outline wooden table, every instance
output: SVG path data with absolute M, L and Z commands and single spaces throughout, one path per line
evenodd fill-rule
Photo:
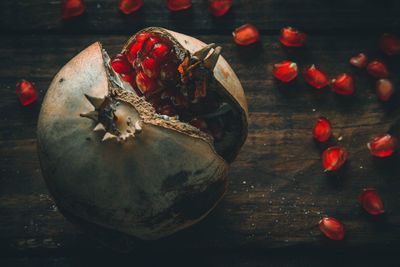
M 323 1 L 235 0 L 234 8 L 223 18 L 214 18 L 207 12 L 206 1 L 195 0 L 192 10 L 175 14 L 168 13 L 164 1 L 147 0 L 143 9 L 135 15 L 125 16 L 118 12 L 116 0 L 87 0 L 87 15 L 67 22 L 60 21 L 60 1 L 2 0 L 0 4 L 0 123 L 0 266 L 86 266 L 129 262 L 132 266 L 144 264 L 148 266 L 255 266 L 330 265 L 345 264 L 375 266 L 399 265 L 398 255 L 400 248 L 400 157 L 398 153 L 391 158 L 377 159 L 369 155 L 366 144 L 371 136 L 389 131 L 400 138 L 400 98 L 398 93 L 388 105 L 379 102 L 374 92 L 374 81 L 362 70 L 356 70 L 348 64 L 349 57 L 364 51 L 372 58 L 382 58 L 389 64 L 396 87 L 400 87 L 400 57 L 384 57 L 377 47 L 377 39 L 384 32 L 399 32 L 400 1 Z M 15 82 L 22 78 L 34 81 L 40 90 L 42 99 L 51 80 L 60 67 L 82 49 L 98 39 L 111 54 L 116 53 L 131 34 L 146 26 L 159 26 L 192 35 L 206 42 L 215 42 L 222 45 L 224 55 L 238 75 L 246 92 L 250 114 L 250 127 L 247 141 L 229 173 L 229 189 L 224 199 L 214 211 L 201 223 L 170 238 L 145 245 L 130 253 L 121 255 L 106 248 L 61 216 L 49 195 L 41 175 L 36 150 L 36 126 L 40 103 L 23 109 L 15 96 Z M 342 72 L 352 73 L 356 80 L 356 94 L 352 97 L 341 97 L 333 94 L 329 88 L 318 91 L 307 86 L 301 76 L 292 84 L 285 86 L 274 80 L 271 74 L 273 64 L 286 59 L 295 60 L 301 68 L 314 62 L 332 77 Z M 310 131 L 315 121 L 321 115 L 329 117 L 333 125 L 336 139 L 349 150 L 350 160 L 343 171 L 336 175 L 323 174 L 320 157 L 322 147 L 313 142 Z M 376 186 L 385 202 L 386 214 L 377 218 L 367 215 L 356 201 L 362 187 Z M 261 44 L 250 49 L 237 47 L 232 41 L 231 33 L 234 28 L 248 22 L 257 26 L 262 34 Z M 323 237 L 317 227 L 318 219 L 327 214 L 341 219 L 346 226 L 347 236 L 343 242 L 332 242 Z M 305 31 L 309 36 L 306 47 L 297 49 L 282 48 L 278 40 L 279 29 L 289 25 Z

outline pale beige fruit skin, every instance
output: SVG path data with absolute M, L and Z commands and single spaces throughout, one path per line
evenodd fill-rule
M 42 172 L 49 189 L 61 211 L 87 222 L 92 223 L 145 240 L 154 240 L 174 233 L 195 223 L 208 214 L 224 194 L 227 182 L 226 175 L 228 164 L 217 154 L 212 146 L 203 140 L 155 125 L 143 124 L 141 134 L 124 143 L 112 142 L 101 142 L 102 135 L 93 131 L 95 122 L 79 115 L 94 109 L 84 96 L 86 94 L 101 98 L 108 94 L 108 83 L 106 70 L 104 66 L 100 43 L 95 43 L 80 53 L 62 68 L 51 83 L 43 103 L 38 122 L 38 149 Z M 140 117 L 133 107 L 130 114 L 134 118 Z

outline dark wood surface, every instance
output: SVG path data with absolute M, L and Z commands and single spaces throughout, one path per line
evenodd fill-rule
M 372 58 L 381 58 L 388 61 L 396 87 L 400 87 L 400 57 L 384 57 L 377 48 L 377 40 L 380 34 L 387 31 L 398 32 L 400 24 L 400 1 L 393 1 L 281 1 L 273 0 L 253 1 L 237 0 L 231 13 L 221 19 L 209 16 L 205 1 L 194 1 L 193 10 L 177 14 L 170 14 L 162 1 L 147 1 L 140 13 L 125 17 L 117 11 L 116 1 L 86 1 L 88 7 L 86 16 L 67 22 L 60 21 L 60 1 L 0 1 L 0 144 L 0 266 L 90 266 L 94 264 L 111 264 L 120 261 L 153 266 L 167 266 L 171 263 L 192 266 L 274 266 L 360 264 L 375 266 L 383 261 L 388 265 L 397 265 L 399 261 L 395 254 L 400 248 L 400 154 L 381 160 L 370 157 L 365 144 L 371 136 L 388 131 L 400 138 L 400 97 L 398 93 L 390 103 L 384 104 L 378 101 L 374 91 L 374 81 L 363 71 L 356 71 L 347 63 L 350 56 L 364 51 Z M 91 234 L 86 233 L 66 220 L 58 211 L 47 191 L 41 174 L 36 151 L 36 123 L 41 103 L 25 108 L 20 106 L 14 92 L 16 81 L 22 78 L 35 82 L 43 97 L 55 73 L 78 52 L 95 41 L 100 40 L 111 55 L 118 52 L 129 35 L 145 26 L 159 26 L 190 34 L 206 42 L 216 42 L 223 46 L 223 54 L 239 77 L 246 92 L 250 114 L 249 136 L 239 156 L 231 167 L 229 189 L 221 204 L 201 223 L 172 237 L 153 243 L 148 243 L 127 255 L 116 254 L 93 239 Z M 275 81 L 271 74 L 273 63 L 292 58 L 301 68 L 314 62 L 332 77 L 342 72 L 354 73 L 356 81 L 356 93 L 353 97 L 345 98 L 334 95 L 329 88 L 317 91 L 308 87 L 300 76 L 293 84 L 284 86 Z M 327 116 L 333 124 L 336 139 L 349 150 L 350 160 L 343 171 L 336 175 L 323 174 L 320 160 L 321 147 L 312 140 L 310 131 L 316 118 L 322 115 Z M 362 211 L 356 200 L 361 188 L 375 186 L 382 195 L 387 211 L 384 216 L 373 218 Z M 230 33 L 235 27 L 250 21 L 260 28 L 262 35 L 261 44 L 248 48 L 238 48 L 232 41 Z M 316 224 L 323 215 L 335 216 L 344 222 L 347 230 L 346 240 L 333 243 L 321 236 Z M 308 46 L 298 49 L 283 48 L 278 41 L 279 28 L 288 25 L 297 27 L 309 33 Z

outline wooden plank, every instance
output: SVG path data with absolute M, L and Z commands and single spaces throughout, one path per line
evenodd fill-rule
M 360 51 L 366 51 L 372 56 L 381 56 L 375 49 L 376 36 L 311 36 L 307 48 L 296 50 L 282 48 L 277 41 L 277 36 L 263 36 L 262 45 L 244 50 L 236 47 L 228 36 L 197 36 L 207 42 L 215 41 L 223 45 L 223 54 L 237 72 L 247 93 L 250 111 L 250 130 L 248 140 L 229 173 L 230 180 L 229 189 L 223 201 L 209 217 L 199 224 L 170 238 L 150 244 L 156 250 L 180 251 L 183 247 L 187 249 L 236 249 L 242 247 L 259 249 L 306 245 L 329 247 L 330 243 L 320 234 L 316 226 L 319 219 L 326 214 L 337 216 L 346 224 L 348 236 L 340 246 L 354 248 L 360 245 L 392 249 L 399 245 L 400 231 L 399 172 L 399 155 L 383 160 L 372 159 L 364 145 L 371 136 L 391 129 L 400 138 L 398 95 L 390 105 L 383 105 L 378 102 L 373 92 L 373 83 L 364 72 L 355 72 L 347 63 L 348 57 Z M 14 94 L 14 82 L 20 78 L 27 78 L 36 82 L 43 95 L 53 76 L 60 67 L 77 52 L 95 40 L 101 40 L 111 53 L 116 53 L 127 36 L 116 35 L 108 37 L 96 35 L 61 37 L 63 36 L 11 35 L 0 43 L 0 89 L 3 99 L 0 103 L 0 195 L 0 246 L 4 251 L 14 251 L 38 253 L 42 251 L 63 253 L 67 251 L 78 252 L 83 249 L 96 250 L 100 247 L 77 228 L 65 220 L 57 210 L 48 194 L 42 178 L 36 153 L 35 130 L 39 105 L 29 108 L 20 108 Z M 320 92 L 306 86 L 300 77 L 291 86 L 282 86 L 271 77 L 272 63 L 288 58 L 296 60 L 301 67 L 312 62 L 321 65 L 331 76 L 347 70 L 356 76 L 357 94 L 351 98 L 342 98 L 335 96 L 326 89 Z M 323 174 L 320 162 L 320 149 L 310 138 L 310 131 L 315 119 L 320 115 L 328 116 L 332 120 L 336 137 L 343 136 L 341 143 L 349 149 L 351 159 L 345 170 L 336 177 Z M 361 210 L 356 200 L 361 188 L 374 185 L 381 193 L 386 205 L 387 214 L 379 218 L 371 218 Z M 400 70 L 400 63 L 398 59 L 387 59 L 394 74 Z M 396 85 L 400 81 L 395 77 Z
M 313 0 L 298 1 L 294 0 L 285 1 L 273 0 L 235 0 L 234 6 L 231 12 L 222 18 L 213 18 L 207 10 L 207 1 L 194 0 L 192 9 L 184 12 L 176 13 L 170 13 L 165 6 L 165 1 L 153 0 L 146 0 L 145 5 L 141 11 L 130 16 L 125 16 L 119 12 L 116 0 L 86 0 L 87 6 L 87 14 L 82 17 L 65 22 L 61 20 L 60 9 L 60 0 L 49 1 L 45 0 L 32 1 L 28 0 L 12 1 L 0 1 L 0 31 L 12 33 L 47 32 L 100 33 L 122 33 L 129 34 L 148 26 L 160 26 L 190 33 L 224 33 L 228 34 L 236 27 L 245 23 L 253 23 L 263 31 L 276 31 L 285 26 L 292 25 L 309 32 L 334 33 L 338 31 L 353 34 L 356 30 L 365 32 L 387 30 L 397 30 L 399 25 L 398 14 L 400 10 L 400 3 L 394 0 L 381 2 L 360 0 L 347 1 L 342 0 L 329 3 Z

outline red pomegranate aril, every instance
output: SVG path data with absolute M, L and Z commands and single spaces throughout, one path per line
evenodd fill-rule
M 376 189 L 372 188 L 365 188 L 359 197 L 359 201 L 362 206 L 369 214 L 374 215 L 379 215 L 385 213 L 383 201 L 382 200 Z
M 128 61 L 132 64 L 133 64 L 137 57 L 138 52 L 140 51 L 143 45 L 143 41 L 137 41 L 129 47 L 127 54 Z
M 386 64 L 381 61 L 377 60 L 374 60 L 367 65 L 367 72 L 371 75 L 376 78 L 386 78 L 389 76 L 389 72 L 387 67 Z
M 286 27 L 282 29 L 281 28 L 280 38 L 280 42 L 284 45 L 288 47 L 299 47 L 304 45 L 306 39 L 306 35 L 302 32 L 297 30 L 297 29 L 290 27 Z
M 119 54 L 111 61 L 111 65 L 114 71 L 119 74 L 126 74 L 131 72 L 132 70 L 131 64 L 130 64 L 125 55 L 121 54 Z
M 396 149 L 397 147 L 397 138 L 389 134 L 383 134 L 375 137 L 370 140 L 367 144 L 367 146 L 373 156 L 380 157 L 387 157 L 392 155 Z
M 324 142 L 328 140 L 331 136 L 332 134 L 332 130 L 330 121 L 326 118 L 324 117 L 320 117 L 316 122 L 313 129 L 313 136 L 316 140 L 320 142 Z
M 121 11 L 122 12 L 127 15 L 133 13 L 137 11 L 143 6 L 144 2 L 143 0 L 120 0 L 119 3 L 119 8 Z
M 323 153 L 322 156 L 322 161 L 324 169 L 324 171 L 336 171 L 340 169 L 344 164 L 347 160 L 348 156 L 348 152 L 343 147 L 337 146 L 327 148 Z
M 136 83 L 140 91 L 144 94 L 148 94 L 153 92 L 157 89 L 157 85 L 156 81 L 155 81 L 146 75 L 143 71 L 139 71 L 136 76 Z
M 246 46 L 252 44 L 260 40 L 260 35 L 258 29 L 254 26 L 250 24 L 245 24 L 235 29 L 232 34 L 234 39 L 235 43 L 239 45 Z
M 365 68 L 367 65 L 368 57 L 363 53 L 361 53 L 357 55 L 350 58 L 349 63 L 355 67 L 360 68 Z
M 332 79 L 331 83 L 333 91 L 341 95 L 350 95 L 354 93 L 354 84 L 352 76 L 346 73 L 343 73 L 339 75 L 334 79 Z
M 167 8 L 171 11 L 175 12 L 176 11 L 180 11 L 185 10 L 191 8 L 192 5 L 192 1 L 190 0 L 167 0 Z
M 344 225 L 340 221 L 335 218 L 331 217 L 323 217 L 319 222 L 319 228 L 322 233 L 329 239 L 338 241 L 339 240 L 343 240 L 345 235 L 345 230 Z
M 209 0 L 209 10 L 213 15 L 218 17 L 221 16 L 225 15 L 230 9 L 232 5 L 233 1 L 234 0 Z
M 207 130 L 208 126 L 205 120 L 200 118 L 195 118 L 193 119 L 188 123 L 195 127 L 203 131 Z
M 314 65 L 310 65 L 312 66 L 307 67 L 304 72 L 303 75 L 306 82 L 311 86 L 317 89 L 321 89 L 325 87 L 329 84 L 329 80 L 328 76 Z
M 394 92 L 394 87 L 392 82 L 388 79 L 379 79 L 376 84 L 376 92 L 380 100 L 385 102 L 390 100 Z
M 151 54 L 153 58 L 159 62 L 163 62 L 166 58 L 170 51 L 170 47 L 167 45 L 163 43 L 156 43 L 153 47 Z
M 387 55 L 391 56 L 400 54 L 400 39 L 396 36 L 392 34 L 386 33 L 382 35 L 382 36 L 380 39 L 380 47 L 383 52 Z
M 83 14 L 85 10 L 85 5 L 83 0 L 63 0 L 62 3 L 62 17 L 63 19 L 67 19 L 73 17 L 79 16 Z
M 151 36 L 145 40 L 143 44 L 143 50 L 142 48 L 143 54 L 146 54 L 150 52 L 153 48 L 155 44 L 159 42 L 159 38 L 156 36 Z
M 38 92 L 35 86 L 30 82 L 26 80 L 20 80 L 16 85 L 16 93 L 18 98 L 20 102 L 23 106 L 27 106 L 37 101 L 38 97 Z
M 296 78 L 298 74 L 298 70 L 297 65 L 295 62 L 289 61 L 284 61 L 273 65 L 273 74 L 275 78 L 285 83 L 289 82 Z
M 158 78 L 160 75 L 160 69 L 159 65 L 154 58 L 148 57 L 147 57 L 142 60 L 141 65 L 143 71 L 148 77 L 153 78 L 151 79 Z

